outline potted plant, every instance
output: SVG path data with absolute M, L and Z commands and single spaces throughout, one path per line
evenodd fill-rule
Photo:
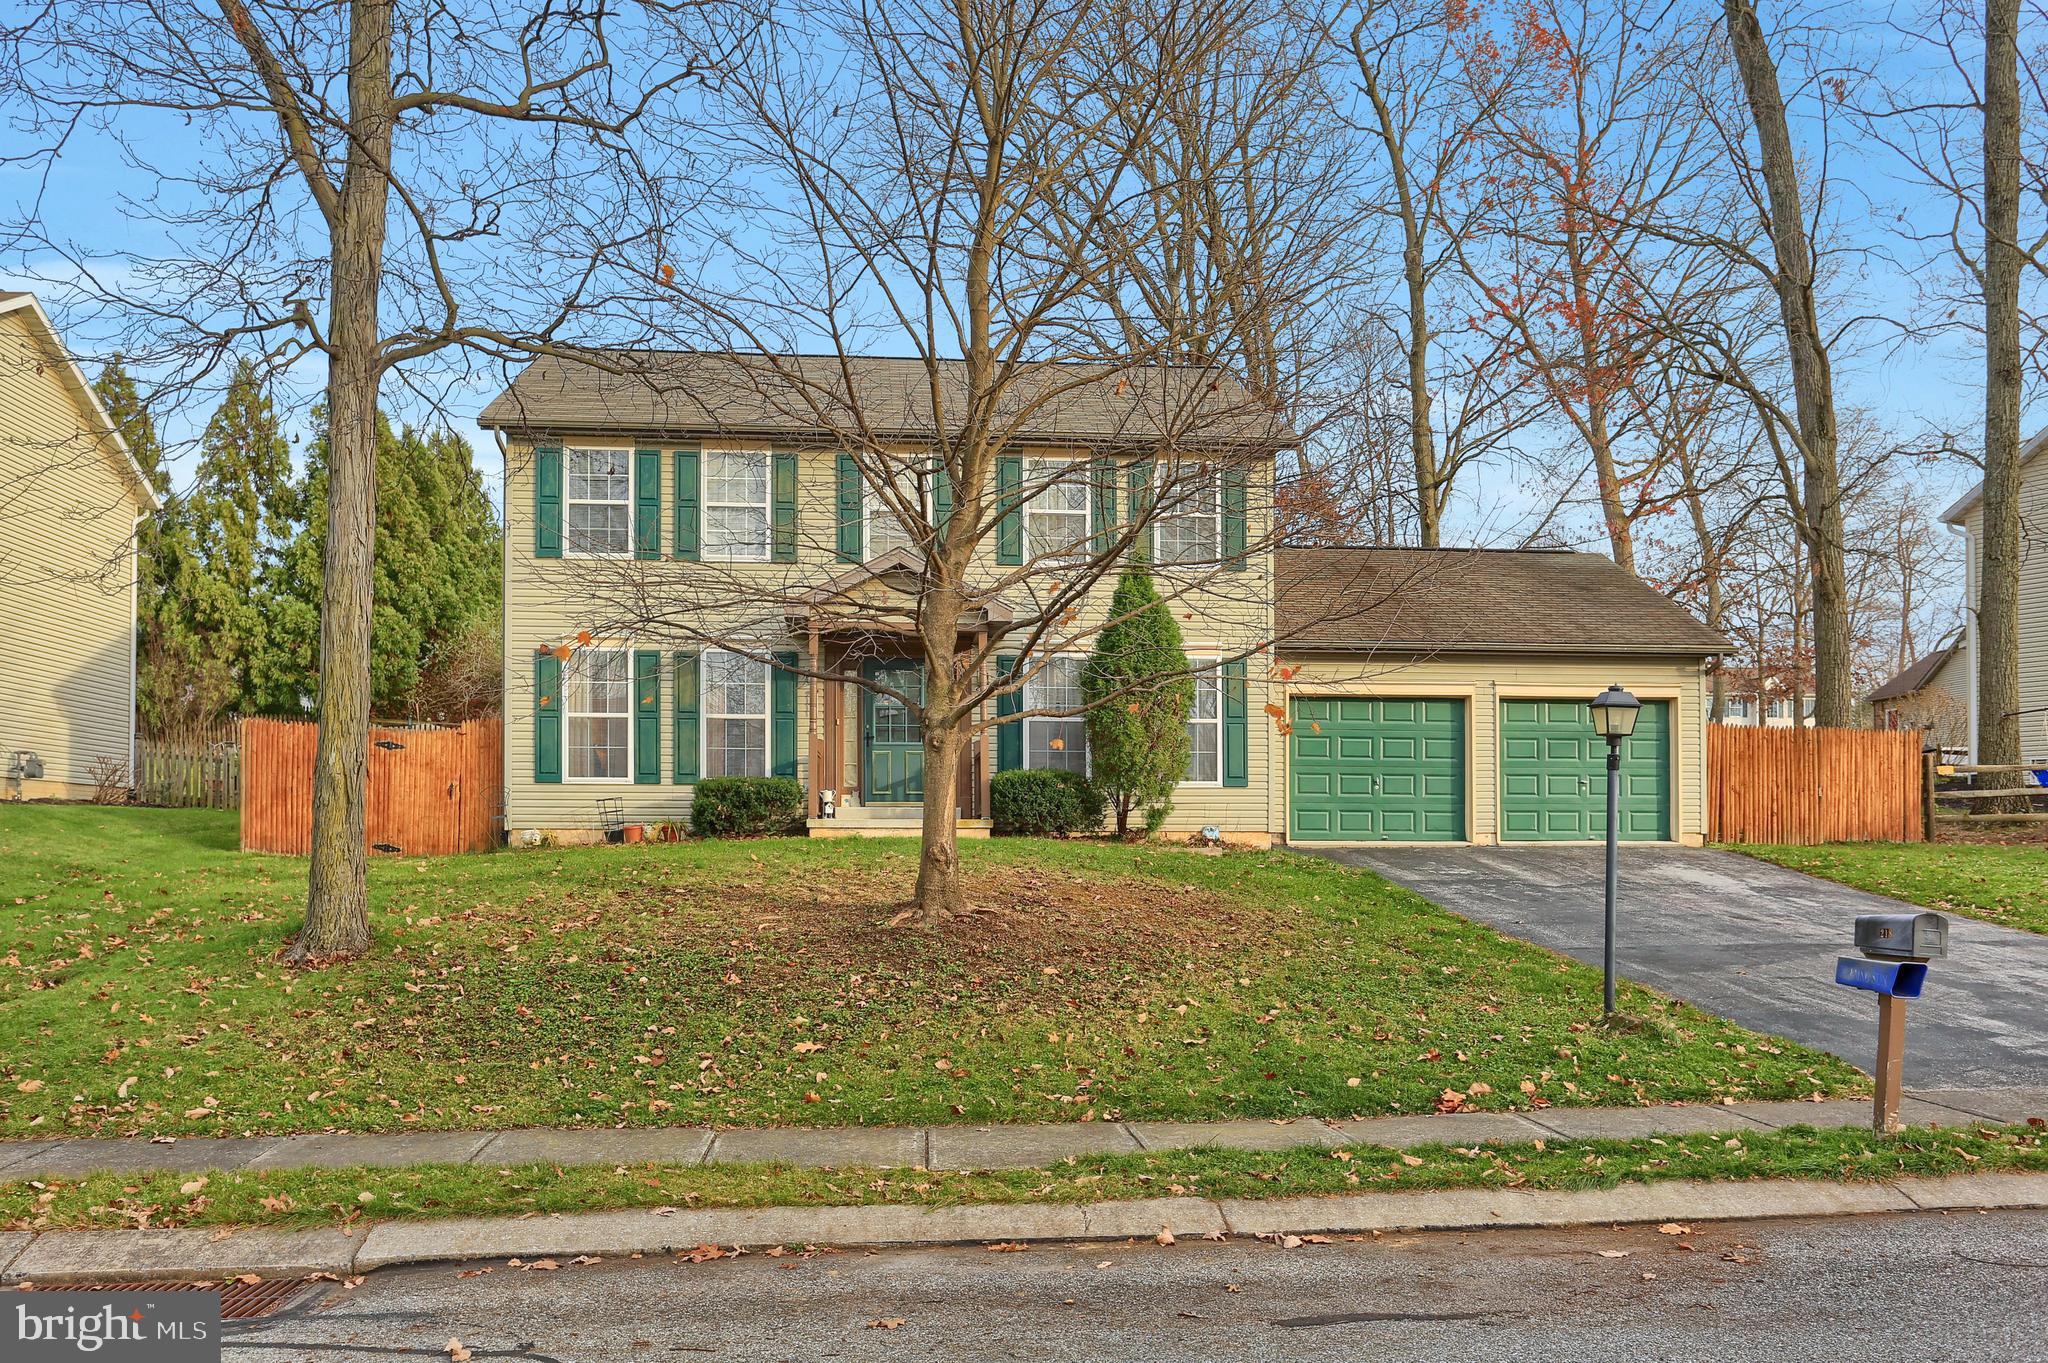
M 643 842 L 645 835 L 645 826 L 640 824 L 627 824 L 623 830 L 623 841 L 628 844 L 637 844 Z

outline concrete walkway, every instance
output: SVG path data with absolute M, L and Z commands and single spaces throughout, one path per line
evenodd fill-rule
M 1875 1009 L 1871 996 L 1833 983 L 1836 957 L 1853 954 L 1852 922 L 1859 913 L 1918 911 L 1913 906 L 1729 852 L 1624 844 L 1619 861 L 1618 951 L 1621 974 L 1746 1026 L 1822 1048 L 1868 1071 L 1874 1063 Z M 1924 996 L 1909 1006 L 1905 1082 L 1932 1089 L 2048 1085 L 2048 937 L 1950 914 L 1949 957 L 1932 965 Z M 1602 849 L 1596 845 L 1487 847 L 1396 847 L 1330 851 L 1322 855 L 1376 872 L 1463 916 L 1596 965 L 1602 952 Z
M 1799 1124 L 1821 1127 L 1861 1126 L 1872 1120 L 1869 1100 L 1786 1101 L 1728 1105 L 1549 1109 L 1509 1113 L 1482 1112 L 1359 1120 L 1241 1120 L 1193 1123 L 1127 1122 L 878 1128 L 768 1128 L 526 1129 L 514 1131 L 343 1133 L 251 1138 L 103 1139 L 0 1142 L 0 1182 L 77 1176 L 98 1171 L 165 1172 L 402 1166 L 435 1163 L 507 1167 L 537 1162 L 570 1165 L 782 1163 L 815 1167 L 870 1166 L 959 1170 L 1045 1167 L 1070 1157 L 1204 1147 L 1254 1150 L 1365 1145 L 1401 1148 L 1430 1143 L 1616 1138 L 1768 1130 Z M 1908 1124 L 1957 1126 L 2048 1117 L 2048 1089 L 1954 1090 L 1914 1092 L 1901 1112 Z

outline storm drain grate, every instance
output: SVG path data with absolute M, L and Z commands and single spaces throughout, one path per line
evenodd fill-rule
M 222 1320 L 253 1319 L 268 1315 L 282 1308 L 310 1280 L 291 1278 L 278 1278 L 249 1283 L 230 1281 L 226 1283 L 146 1280 L 51 1284 L 36 1290 L 55 1291 L 133 1292 L 166 1293 L 219 1289 L 222 1293 Z

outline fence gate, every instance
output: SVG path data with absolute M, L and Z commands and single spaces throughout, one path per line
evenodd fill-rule
M 487 849 L 495 845 L 502 769 L 502 720 L 492 717 L 451 728 L 372 727 L 368 752 L 366 840 L 369 850 L 406 855 L 435 855 Z M 253 718 L 242 720 L 242 795 L 241 844 L 244 850 L 304 855 L 310 851 L 312 772 L 319 728 L 308 721 Z

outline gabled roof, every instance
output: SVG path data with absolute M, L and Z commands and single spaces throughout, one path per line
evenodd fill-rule
M 1281 549 L 1276 556 L 1277 649 L 1281 652 L 1514 652 L 1615 655 L 1711 655 L 1732 651 L 1732 645 L 1682 608 L 1602 555 L 1564 550 L 1416 549 L 1380 547 Z
M 1983 483 L 1981 478 L 1975 485 L 1942 513 L 1940 518 L 1942 522 L 1953 525 L 1962 525 L 1971 511 L 1981 502 L 1983 494 Z M 2041 454 L 2044 448 L 2048 448 L 2048 430 L 2044 430 L 2022 444 L 2019 456 L 2019 465 L 2022 470 Z
M 96 434 L 115 450 L 148 511 L 161 510 L 161 503 L 154 488 L 134 458 L 123 437 L 81 368 L 65 346 L 53 323 L 32 293 L 0 290 L 0 315 L 26 309 L 48 343 L 61 358 L 61 373 L 82 407 L 100 427 Z
M 1925 688 L 1944 664 L 1954 656 L 1963 643 L 1963 633 L 1958 631 L 1939 648 L 1916 660 L 1870 693 L 1868 699 L 1872 703 L 1908 696 Z
M 960 361 L 886 357 L 774 356 L 715 352 L 599 351 L 589 363 L 558 356 L 537 357 L 480 413 L 479 424 L 487 428 L 540 433 L 612 432 L 663 436 L 840 437 L 855 430 L 872 439 L 930 440 L 935 387 L 944 411 L 957 413 L 964 404 L 965 370 Z M 1295 443 L 1293 433 L 1230 374 L 1219 369 L 1157 365 L 1112 369 L 1097 365 L 1048 363 L 1034 368 L 1006 391 L 1016 441 L 1150 444 L 1172 437 L 1187 445 L 1253 444 L 1281 447 Z

